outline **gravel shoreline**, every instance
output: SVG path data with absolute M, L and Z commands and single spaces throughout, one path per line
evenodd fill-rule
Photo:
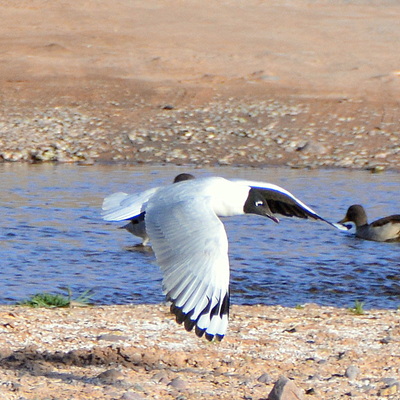
M 0 391 L 4 399 L 90 399 L 94 398 L 117 399 L 266 399 L 279 377 L 284 376 L 292 381 L 303 399 L 397 399 L 400 392 L 400 315 L 398 310 L 369 310 L 359 316 L 349 310 L 308 304 L 303 307 L 293 308 L 262 306 L 233 306 L 228 334 L 221 343 L 210 343 L 177 325 L 166 305 L 111 306 L 61 309 L 34 309 L 23 307 L 0 306 L 0 363 Z
M 19 104 L 0 111 L 0 159 L 4 162 L 74 162 L 89 164 L 96 162 L 153 163 L 168 163 L 180 165 L 226 165 L 263 167 L 270 165 L 281 165 L 297 168 L 351 168 L 377 171 L 400 168 L 400 133 L 397 107 L 386 106 L 384 111 L 377 111 L 371 103 L 347 99 L 310 99 L 269 97 L 245 94 L 241 96 L 215 96 L 201 104 L 186 103 L 165 95 L 154 104 L 154 97 L 138 96 L 100 105 L 96 104 L 82 103 L 74 107 L 61 103 L 23 106 Z

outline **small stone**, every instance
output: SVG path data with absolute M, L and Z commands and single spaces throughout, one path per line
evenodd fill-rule
M 110 342 L 124 341 L 129 340 L 129 337 L 127 336 L 118 335 L 114 334 L 103 334 L 97 337 L 98 340 L 112 341 Z
M 392 385 L 387 387 L 386 387 L 380 390 L 380 393 L 379 391 L 380 396 L 389 396 L 397 393 L 398 391 L 398 386 L 395 384 Z
M 145 398 L 141 395 L 138 393 L 131 391 L 129 391 L 125 393 L 119 398 L 122 400 L 144 400 Z
M 381 165 L 377 165 L 375 166 L 370 169 L 371 173 L 380 173 L 384 171 L 385 171 L 385 167 Z
M 273 381 L 272 380 L 271 376 L 267 373 L 264 373 L 256 380 L 261 383 L 269 384 Z
M 179 391 L 181 390 L 185 390 L 187 387 L 187 385 L 186 381 L 182 380 L 182 379 L 178 377 L 169 382 L 167 386 L 173 387 Z
M 140 383 L 136 383 L 133 385 L 133 389 L 137 391 L 144 392 L 145 390 L 142 385 L 138 384 Z
M 152 380 L 156 382 L 162 383 L 166 383 L 167 377 L 167 375 L 165 371 L 161 371 L 156 373 L 152 376 Z M 168 381 L 169 383 L 169 380 Z
M 345 373 L 345 377 L 349 378 L 351 380 L 355 379 L 359 373 L 360 371 L 358 367 L 353 365 L 351 365 L 346 369 Z
M 388 386 L 394 385 L 395 384 L 400 385 L 400 382 L 395 378 L 383 378 L 380 380 Z
M 383 338 L 380 341 L 380 343 L 384 344 L 388 344 L 393 341 L 393 338 L 389 336 L 387 336 Z
M 275 384 L 268 396 L 268 400 L 300 400 L 304 399 L 303 393 L 301 391 L 294 383 L 294 382 L 283 376 L 281 376 Z
M 121 372 L 115 369 L 110 369 L 99 374 L 97 377 L 99 379 L 104 383 L 108 384 L 112 384 L 123 378 L 123 376 Z

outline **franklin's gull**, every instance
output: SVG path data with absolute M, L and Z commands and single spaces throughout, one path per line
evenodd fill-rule
M 279 222 L 275 214 L 291 217 L 306 218 L 323 221 L 337 228 L 341 228 L 327 221 L 285 189 L 273 184 L 242 180 L 228 180 L 221 177 L 208 177 L 188 180 L 151 189 L 135 194 L 114 194 L 104 200 L 102 217 L 107 221 L 120 221 L 134 218 L 144 221 L 146 234 L 150 238 L 157 261 L 163 272 L 163 290 L 171 304 L 171 311 L 176 315 L 177 323 L 183 323 L 187 331 L 194 329 L 199 338 L 203 335 L 209 340 L 224 338 L 228 326 L 229 300 L 229 277 L 228 240 L 223 224 L 219 218 L 245 214 L 256 214 L 270 218 L 273 222 Z

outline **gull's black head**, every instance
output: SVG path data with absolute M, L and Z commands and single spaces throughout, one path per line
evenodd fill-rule
M 255 214 L 267 217 L 277 223 L 280 221 L 274 216 L 267 202 L 260 192 L 256 188 L 251 188 L 247 199 L 244 205 L 243 209 L 245 213 Z

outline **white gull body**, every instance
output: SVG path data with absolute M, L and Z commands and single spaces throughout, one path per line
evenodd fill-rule
M 198 336 L 204 335 L 209 340 L 215 338 L 221 340 L 225 334 L 228 326 L 229 303 L 229 275 L 228 240 L 223 224 L 219 218 L 249 213 L 265 216 L 277 222 L 276 214 L 324 221 L 333 226 L 337 226 L 328 222 L 286 190 L 273 184 L 241 180 L 229 180 L 219 177 L 208 177 L 185 181 L 151 189 L 141 193 L 129 195 L 118 193 L 107 197 L 103 204 L 103 219 L 109 221 L 120 221 L 138 217 L 144 218 L 146 232 L 151 241 L 157 261 L 163 272 L 163 288 L 168 300 L 172 302 L 171 311 L 176 315 L 178 323 L 184 323 L 186 329 L 190 331 L 194 328 Z

